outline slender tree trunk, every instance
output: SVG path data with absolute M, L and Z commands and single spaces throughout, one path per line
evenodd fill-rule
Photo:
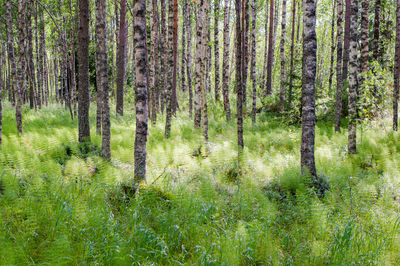
M 250 12 L 249 1 L 251 0 L 243 0 L 242 8 L 243 12 L 242 18 L 243 22 L 242 30 L 245 31 L 241 34 L 245 35 L 242 38 L 243 43 L 243 47 L 242 58 L 243 62 L 242 64 L 243 70 L 242 75 L 243 75 L 242 79 L 242 83 L 243 105 L 244 112 L 246 112 L 247 108 L 247 86 L 248 72 L 250 60 L 249 59 L 249 43 L 250 21 Z
M 294 50 L 295 32 L 295 28 L 296 8 L 296 0 L 292 0 L 292 19 L 291 38 L 290 57 L 290 67 L 289 82 L 288 101 L 288 107 L 290 110 L 292 101 L 293 93 L 293 85 L 294 65 Z
M 281 66 L 281 74 L 280 95 L 280 108 L 282 112 L 284 109 L 285 101 L 285 97 L 286 77 L 286 71 L 285 67 L 286 63 L 285 51 L 286 31 L 286 5 L 287 1 L 283 0 L 282 5 L 282 11 L 281 40 L 280 46 Z
M 257 103 L 256 105 L 257 97 L 257 91 L 256 70 L 256 22 L 257 20 L 256 15 L 256 11 L 255 0 L 251 0 L 251 15 L 252 19 L 251 34 L 251 58 L 250 69 L 252 85 L 253 90 L 252 91 L 252 120 L 253 126 L 256 122 L 256 115 Z
M 204 64 L 203 54 L 204 40 L 203 35 L 205 31 L 204 27 L 205 21 L 205 16 L 204 12 L 205 6 L 205 0 L 199 0 L 197 8 L 196 33 L 196 44 L 195 67 L 195 88 L 194 109 L 195 113 L 194 118 L 194 128 L 200 128 L 201 124 L 201 113 L 202 115 L 201 104 L 202 93 L 204 89 L 205 91 L 204 85 L 204 81 L 202 70 L 202 64 Z
M 342 1 L 340 0 L 334 0 L 333 5 L 332 15 L 331 28 L 331 52 L 330 65 L 329 74 L 328 89 L 329 95 L 331 94 L 331 90 L 332 86 L 334 71 L 334 61 L 335 47 L 336 49 L 335 42 L 335 24 L 336 20 L 335 18 L 337 1 Z
M 264 93 L 264 96 L 272 94 L 272 75 L 273 55 L 273 44 L 274 20 L 274 10 L 275 6 L 274 4 L 274 0 L 270 0 L 270 11 L 269 32 L 269 40 L 268 55 L 267 74 L 267 78 L 266 89 Z
M 315 158 L 314 154 L 315 136 L 315 89 L 317 53 L 317 38 L 315 29 L 316 25 L 316 15 L 315 0 L 304 0 L 303 5 L 303 34 L 304 38 L 303 43 L 303 68 L 302 103 L 302 129 L 301 152 L 301 166 L 303 174 L 307 171 L 314 177 L 316 177 Z
M 70 45 L 71 53 L 69 62 L 70 62 L 69 68 L 70 70 L 71 76 L 70 80 L 71 88 L 71 104 L 73 107 L 75 117 L 77 114 L 76 97 L 77 95 L 76 90 L 77 92 L 76 85 L 76 80 L 75 59 L 75 40 L 76 24 L 76 18 L 72 18 L 72 0 L 70 0 L 70 6 L 71 14 L 70 21 L 71 25 L 70 34 Z
M 174 74 L 175 64 L 175 51 L 174 32 L 175 34 L 174 27 L 174 0 L 168 0 L 168 46 L 167 55 L 168 63 L 167 69 L 168 85 L 166 93 L 166 116 L 165 137 L 170 137 L 172 115 L 173 111 L 174 99 L 174 95 L 173 91 L 176 84 L 176 79 L 174 83 L 174 78 L 176 78 L 176 71 Z
M 201 71 L 202 72 L 201 77 L 202 77 L 201 84 L 204 84 L 207 82 L 204 78 L 206 77 L 206 73 L 205 72 L 207 68 L 205 64 L 207 62 L 209 67 L 211 60 L 209 57 L 210 62 L 206 60 L 207 56 L 206 57 L 206 52 L 209 53 L 209 49 L 208 42 L 210 39 L 210 35 L 209 28 L 206 29 L 203 29 L 203 46 L 202 50 Z M 202 130 L 203 136 L 205 141 L 208 141 L 208 117 L 207 102 L 206 93 L 207 95 L 206 87 L 207 86 L 203 85 L 201 89 L 201 94 L 202 116 Z M 208 25 L 210 20 L 209 16 L 210 6 L 210 2 L 205 0 L 204 0 L 205 4 L 204 5 L 204 15 L 207 22 L 208 20 Z
M 96 48 L 96 75 L 98 75 L 97 93 L 100 95 L 101 102 L 101 123 L 102 147 L 102 157 L 109 160 L 111 159 L 110 138 L 110 120 L 109 97 L 109 86 L 108 67 L 107 44 L 107 0 L 96 0 L 96 39 L 97 43 Z
M 58 60 L 58 52 L 57 47 L 54 47 L 54 82 L 54 87 L 56 95 L 56 102 L 58 103 L 60 101 L 59 90 L 59 77 Z M 38 97 L 37 98 L 38 100 Z
M 43 12 L 38 6 L 38 3 L 36 2 L 35 22 L 36 30 L 35 34 L 36 52 L 37 77 L 37 89 L 36 102 L 39 108 L 41 108 L 42 102 L 43 82 L 43 59 L 40 55 L 42 54 L 41 48 L 41 44 L 39 42 L 39 36 L 41 32 L 41 27 L 38 23 L 38 16 L 40 16 L 40 13 Z
M 343 77 L 343 81 L 346 82 L 348 78 L 348 68 L 349 60 L 350 40 L 350 31 L 351 31 L 350 27 L 351 21 L 350 22 L 351 14 L 351 1 L 353 0 L 345 0 L 346 5 L 345 6 L 345 16 L 344 37 L 343 58 L 343 68 L 342 72 Z
M 187 29 L 187 53 L 186 51 L 187 57 L 187 63 L 186 67 L 188 84 L 189 96 L 189 117 L 192 118 L 193 106 L 193 98 L 192 77 L 192 20 L 192 2 L 190 2 L 186 5 L 187 11 L 186 13 L 187 17 Z
M 25 90 L 24 86 L 25 84 L 25 52 L 26 54 L 25 47 L 25 23 L 26 19 L 25 16 L 26 8 L 26 4 L 25 0 L 19 0 L 18 3 L 18 68 L 17 72 L 18 74 L 17 78 L 16 101 L 16 115 L 17 129 L 20 134 L 22 134 L 22 108 L 23 94 Z
M 376 0 L 375 3 L 375 16 L 374 20 L 373 37 L 372 48 L 373 46 L 373 59 L 374 61 L 378 61 L 379 60 L 380 48 L 380 24 L 381 4 L 381 0 Z
M 397 0 L 396 19 L 396 35 L 395 46 L 394 67 L 394 84 L 393 105 L 393 130 L 396 131 L 398 130 L 398 101 L 399 97 L 400 75 L 400 0 Z
M 150 91 L 152 96 L 151 117 L 152 123 L 155 124 L 157 117 L 157 112 L 158 100 L 157 93 L 159 89 L 159 43 L 158 34 L 159 30 L 158 15 L 158 7 L 157 0 L 151 0 L 151 8 L 152 14 L 150 14 L 151 22 L 151 50 L 152 48 L 150 59 L 151 63 L 150 64 L 150 69 L 153 73 L 149 86 L 151 91 Z
M 126 13 L 126 0 L 120 0 L 120 15 L 119 36 L 119 40 L 117 50 L 117 92 L 116 97 L 117 95 L 116 110 L 117 114 L 122 116 L 124 108 L 124 86 L 126 66 L 126 48 L 127 36 Z
M 48 103 L 48 96 L 49 92 L 48 85 L 48 72 L 47 63 L 46 42 L 45 25 L 44 16 L 44 12 L 41 12 L 40 17 L 40 21 L 41 25 L 40 30 L 40 45 L 41 55 L 43 62 L 43 70 L 42 68 L 43 74 L 43 102 L 47 107 Z
M 225 0 L 224 3 L 224 32 L 223 39 L 224 37 L 223 43 L 224 41 L 223 56 L 223 62 L 222 73 L 223 81 L 222 85 L 224 105 L 224 109 L 226 117 L 228 121 L 231 119 L 231 114 L 229 96 L 229 64 L 230 42 L 230 30 L 229 26 L 230 20 L 230 2 L 229 0 Z
M 186 83 L 186 75 L 185 77 L 186 70 L 187 58 L 186 51 L 187 53 L 186 44 L 186 36 L 187 18 L 186 20 L 187 14 L 186 15 L 187 10 L 188 0 L 184 0 L 183 2 L 182 11 L 182 17 L 183 21 L 181 41 L 182 46 L 181 51 L 182 51 L 181 58 L 181 84 L 181 91 L 186 91 L 187 88 Z
M 80 22 L 79 26 L 78 43 L 79 77 L 78 92 L 78 109 L 79 131 L 79 142 L 83 142 L 90 141 L 90 135 L 89 112 L 90 103 L 89 82 L 89 0 L 79 0 L 79 14 Z
M 173 73 L 172 78 L 173 76 L 172 85 L 173 85 L 172 90 L 172 111 L 174 115 L 175 115 L 178 108 L 177 89 L 177 83 L 178 77 L 177 79 L 178 58 L 178 0 L 174 0 L 173 7 Z
M 348 146 L 348 150 L 350 154 L 356 154 L 356 144 L 357 106 L 357 97 L 358 65 L 357 47 L 358 27 L 358 0 L 353 0 L 351 7 L 351 21 L 350 44 L 350 50 L 349 73 L 349 127 Z
M 244 18 L 241 18 L 241 15 L 244 16 L 243 8 L 242 5 L 241 0 L 235 0 L 236 20 L 236 79 L 237 101 L 237 129 L 238 141 L 239 153 L 244 148 L 243 133 L 243 85 L 242 81 L 244 68 L 242 64 L 244 60 L 243 60 L 242 56 L 243 48 L 244 44 L 242 42 L 244 35 L 244 22 Z
M 166 12 L 166 0 L 161 0 L 161 39 L 160 37 L 161 54 L 162 58 L 161 63 L 161 102 L 160 100 L 162 114 L 164 111 L 164 107 L 166 104 L 166 98 L 168 97 L 167 88 L 167 74 L 169 66 L 167 64 L 167 33 Z
M 215 85 L 214 83 L 215 89 L 214 88 L 215 94 L 215 101 L 219 103 L 220 95 L 220 66 L 219 45 L 219 20 L 220 4 L 220 0 L 214 0 L 214 58 L 215 78 Z
M 266 3 L 265 8 L 266 6 L 265 13 L 265 29 L 264 27 L 265 33 L 265 39 L 264 56 L 263 71 L 261 83 L 261 91 L 263 92 L 263 96 L 265 94 L 266 90 L 266 80 L 268 61 L 268 44 L 269 34 L 267 34 L 268 30 L 269 12 L 270 11 L 268 7 L 269 2 L 270 1 L 266 0 Z M 296 0 L 292 0 L 294 1 Z
M 135 188 L 140 181 L 146 181 L 146 176 L 147 136 L 148 132 L 148 114 L 147 110 L 148 98 L 147 73 L 147 69 L 146 67 L 148 62 L 147 57 L 146 24 L 146 0 L 134 0 L 134 32 L 135 54 L 135 70 L 136 84 L 135 89 L 136 123 L 135 148 L 134 154 L 135 160 Z
M 36 81 L 35 78 L 35 73 L 34 71 L 35 69 L 33 57 L 33 42 L 32 37 L 33 39 L 32 26 L 32 20 L 31 22 L 32 12 L 31 1 L 27 1 L 27 41 L 28 45 L 27 50 L 28 63 L 27 61 L 28 67 L 28 74 L 30 82 L 29 91 L 29 97 L 30 109 L 36 108 L 35 107 L 35 96 L 34 94 Z
M 341 124 L 342 102 L 343 79 L 342 75 L 343 43 L 343 0 L 338 0 L 337 7 L 337 63 L 336 67 L 337 89 L 336 97 L 335 118 L 335 131 L 340 133 Z

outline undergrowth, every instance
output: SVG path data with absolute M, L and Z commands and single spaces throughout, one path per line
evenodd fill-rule
M 400 188 L 399 183 L 400 141 L 399 134 L 391 131 L 388 125 L 377 123 L 363 131 L 358 146 L 358 154 L 349 157 L 346 150 L 347 132 L 335 133 L 331 122 L 318 122 L 316 133 L 316 161 L 319 180 L 314 180 L 300 173 L 300 128 L 295 125 L 290 126 L 266 113 L 260 113 L 257 124 L 253 126 L 250 119 L 245 119 L 245 148 L 240 168 L 237 161 L 235 121 L 226 122 L 219 106 L 212 106 L 208 147 L 202 145 L 201 131 L 193 129 L 193 123 L 185 113 L 177 113 L 169 140 L 163 138 L 164 122 L 163 118 L 149 128 L 147 184 L 141 185 L 135 193 L 126 193 L 133 178 L 134 116 L 130 112 L 124 117 L 112 117 L 112 159 L 109 163 L 100 158 L 100 137 L 92 134 L 92 143 L 77 144 L 77 120 L 71 121 L 67 110 L 55 105 L 38 111 L 24 110 L 24 133 L 20 137 L 16 131 L 13 109 L 7 103 L 4 111 L 3 142 L 0 154 L 0 264 L 103 264 L 108 265 L 145 264 L 173 265 L 186 264 L 215 265 L 271 265 L 332 264 L 337 265 L 400 264 Z

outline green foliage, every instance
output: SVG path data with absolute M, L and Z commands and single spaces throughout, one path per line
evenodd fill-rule
M 398 164 L 400 147 L 399 134 L 372 127 L 366 130 L 357 155 L 349 157 L 346 152 L 347 132 L 335 134 L 330 123 L 317 123 L 316 151 L 317 169 L 321 180 L 314 180 L 306 175 L 301 175 L 299 166 L 300 128 L 296 126 L 286 126 L 280 118 L 264 112 L 259 114 L 257 125 L 253 126 L 249 117 L 244 120 L 245 148 L 240 166 L 237 161 L 235 121 L 226 122 L 220 106 L 210 104 L 210 142 L 207 147 L 202 144 L 201 131 L 192 130 L 192 121 L 184 113 L 178 113 L 174 121 L 171 137 L 166 141 L 163 137 L 164 118 L 149 128 L 148 161 L 148 180 L 135 191 L 131 189 L 133 173 L 133 115 L 128 112 L 123 118 L 112 116 L 112 162 L 105 162 L 99 156 L 100 136 L 92 136 L 92 143 L 77 144 L 77 124 L 69 119 L 68 110 L 55 106 L 37 111 L 24 110 L 25 131 L 21 137 L 16 134 L 13 108 L 6 103 L 4 114 L 4 130 L 2 147 L 0 153 L 0 264 L 115 264 L 206 265 L 329 264 L 341 265 L 356 264 L 400 264 L 399 220 L 398 207 L 400 197 Z M 329 182 L 329 189 L 319 193 Z M 199 156 L 192 156 L 195 150 Z

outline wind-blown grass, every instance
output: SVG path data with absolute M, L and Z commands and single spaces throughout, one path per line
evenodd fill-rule
M 4 113 L 3 142 L 0 153 L 0 264 L 160 264 L 242 265 L 247 264 L 336 264 L 400 264 L 400 188 L 399 183 L 400 135 L 376 124 L 363 131 L 358 147 L 359 153 L 353 156 L 346 155 L 347 132 L 335 133 L 331 123 L 318 123 L 316 133 L 316 162 L 319 175 L 330 184 L 323 198 L 309 186 L 307 177 L 299 174 L 300 127 L 286 125 L 278 118 L 261 113 L 257 126 L 253 127 L 249 119 L 245 120 L 245 149 L 241 176 L 237 167 L 236 130 L 235 121 L 227 122 L 215 106 L 210 119 L 210 144 L 206 147 L 202 146 L 201 131 L 193 128 L 193 122 L 182 112 L 173 121 L 171 136 L 168 140 L 163 137 L 164 119 L 150 127 L 148 147 L 148 180 L 132 198 L 124 192 L 133 178 L 134 115 L 128 112 L 123 118 L 112 116 L 112 162 L 106 162 L 99 157 L 100 136 L 95 136 L 95 128 L 91 128 L 93 145 L 84 146 L 77 144 L 77 121 L 70 120 L 68 111 L 54 104 L 37 112 L 24 109 L 24 132 L 22 136 L 17 135 L 13 109 L 6 104 Z M 90 124 L 95 125 L 93 116 Z

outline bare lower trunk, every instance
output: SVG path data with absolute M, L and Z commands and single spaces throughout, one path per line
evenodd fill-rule
M 219 18 L 220 0 L 214 0 L 214 58 L 215 78 L 214 82 L 215 90 L 214 88 L 215 96 L 215 101 L 218 102 L 220 98 L 220 66 L 219 45 Z
M 274 22 L 274 10 L 275 6 L 274 4 L 274 0 L 271 0 L 270 5 L 270 16 L 269 14 L 270 19 L 269 24 L 269 42 L 268 51 L 267 72 L 267 79 L 266 88 L 264 94 L 264 96 L 272 94 L 272 74 L 273 54 L 273 42 Z
M 250 76 L 252 83 L 252 113 L 251 111 L 252 116 L 252 120 L 253 126 L 256 122 L 256 111 L 257 106 L 256 104 L 257 96 L 257 92 L 256 71 L 256 13 L 255 0 L 251 0 L 251 15 L 252 19 L 251 34 L 251 55 L 250 72 Z
M 400 0 L 397 0 L 396 19 L 396 36 L 395 47 L 394 68 L 394 84 L 393 105 L 393 130 L 396 131 L 398 130 L 398 106 L 400 78 Z
M 243 42 L 244 32 L 243 34 L 244 28 L 244 18 L 241 17 L 245 15 L 244 14 L 242 5 L 241 0 L 235 0 L 236 20 L 236 73 L 237 107 L 237 132 L 239 152 L 240 154 L 244 147 L 243 132 L 243 93 L 242 89 L 243 85 L 242 83 L 243 73 L 244 68 L 242 64 L 243 62 L 242 54 L 243 50 Z
M 316 68 L 317 56 L 316 58 L 317 44 L 317 38 L 315 29 L 316 25 L 316 15 L 315 0 L 304 0 L 303 5 L 303 34 L 304 38 L 303 43 L 303 68 L 302 103 L 302 128 L 301 151 L 301 167 L 303 173 L 308 172 L 313 176 L 316 177 L 315 158 L 314 152 L 315 138 L 315 90 Z
M 79 67 L 79 74 L 78 109 L 79 131 L 79 142 L 83 142 L 90 141 L 90 135 L 89 112 L 90 103 L 89 82 L 89 0 L 79 0 L 79 16 L 80 20 L 79 29 L 79 47 L 78 51 Z
M 147 69 L 146 67 L 148 62 L 147 57 L 146 24 L 146 0 L 134 0 L 134 32 L 135 54 L 135 70 L 136 84 L 135 89 L 136 123 L 135 146 L 134 156 L 135 158 L 135 186 L 141 181 L 146 181 L 146 176 L 147 139 L 148 129 L 148 114 L 147 110 L 148 98 L 147 73 Z
M 124 104 L 124 89 L 126 65 L 126 48 L 127 36 L 126 13 L 126 0 L 120 0 L 120 15 L 119 36 L 119 40 L 117 50 L 117 90 L 116 97 L 117 95 L 116 107 L 116 111 L 119 115 L 123 116 Z
M 201 104 L 202 92 L 204 87 L 204 83 L 202 75 L 203 75 L 202 70 L 202 64 L 204 63 L 203 56 L 204 39 L 203 37 L 205 20 L 204 7 L 206 0 L 200 0 L 197 7 L 197 12 L 198 10 L 196 24 L 196 44 L 195 67 L 195 86 L 194 109 L 195 112 L 194 117 L 194 128 L 200 128 L 201 124 Z
M 343 80 L 342 73 L 342 67 L 343 45 L 343 0 L 338 0 L 337 7 L 337 63 L 336 67 L 337 87 L 336 97 L 335 118 L 335 131 L 340 132 L 341 123 L 342 101 Z
M 332 86 L 334 71 L 334 62 L 335 44 L 335 24 L 336 4 L 338 0 L 334 0 L 332 12 L 331 31 L 331 50 L 330 65 L 329 74 L 328 89 L 329 95 L 331 94 L 331 90 Z
M 16 117 L 17 127 L 18 133 L 22 134 L 22 108 L 23 94 L 25 90 L 24 85 L 25 87 L 25 36 L 25 23 L 26 19 L 25 16 L 26 8 L 26 4 L 24 0 L 19 0 L 18 3 L 18 71 L 16 91 Z
M 230 39 L 230 30 L 229 26 L 230 20 L 230 2 L 229 0 L 225 0 L 224 3 L 224 32 L 223 39 L 224 37 L 223 59 L 222 76 L 223 78 L 222 87 L 224 103 L 224 109 L 227 121 L 228 120 L 230 120 L 231 116 L 229 96 L 229 67 Z
M 192 2 L 189 2 L 187 6 L 187 13 L 186 11 L 187 19 L 187 53 L 186 51 L 187 57 L 187 63 L 186 67 L 187 75 L 188 88 L 189 92 L 189 114 L 190 118 L 192 117 L 193 107 L 193 98 L 192 77 L 192 20 Z
M 350 50 L 349 73 L 349 127 L 348 146 L 348 150 L 350 154 L 355 154 L 357 150 L 356 149 L 356 142 L 357 108 L 357 95 L 358 67 L 357 46 L 358 24 L 358 0 L 353 0 L 351 7 L 351 21 L 350 44 Z
M 286 78 L 286 71 L 285 67 L 286 62 L 285 51 L 286 31 L 286 0 L 283 0 L 282 5 L 282 24 L 280 49 L 281 65 L 281 74 L 280 95 L 280 108 L 282 112 L 284 110 L 285 98 Z

